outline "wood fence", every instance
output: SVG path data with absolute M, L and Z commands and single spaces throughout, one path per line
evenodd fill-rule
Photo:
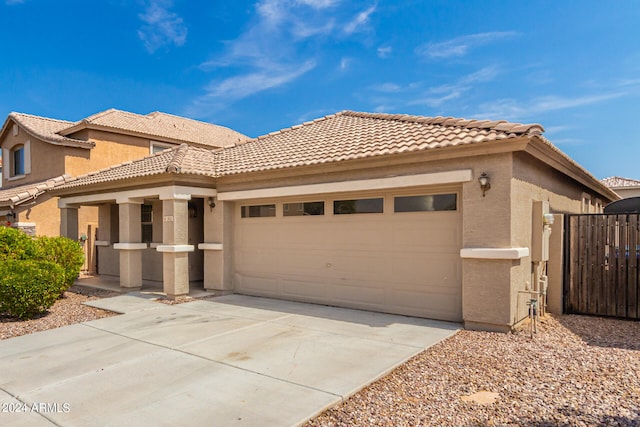
M 565 232 L 564 313 L 600 315 L 634 319 L 640 319 L 640 214 L 583 214 L 581 215 L 565 215 Z

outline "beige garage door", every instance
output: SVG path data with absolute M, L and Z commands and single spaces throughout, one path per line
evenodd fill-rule
M 234 223 L 234 275 L 236 292 L 240 293 L 438 319 L 461 321 L 461 265 L 459 253 L 461 245 L 461 216 L 458 193 L 434 194 L 426 191 L 404 194 L 393 193 L 319 197 L 303 200 L 265 200 L 236 203 Z

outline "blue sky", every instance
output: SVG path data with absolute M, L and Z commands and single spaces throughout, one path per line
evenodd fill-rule
M 0 70 L 0 115 L 15 111 L 74 121 L 111 107 L 143 114 L 158 110 L 227 126 L 253 137 L 346 109 L 361 111 L 499 119 L 544 125 L 547 138 L 599 178 L 615 175 L 640 178 L 640 2 L 629 0 L 504 1 L 276 0 L 244 1 L 130 0 L 0 0 L 0 37 L 3 48 Z

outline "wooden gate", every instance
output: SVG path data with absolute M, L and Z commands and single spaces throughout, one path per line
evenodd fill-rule
M 565 230 L 564 313 L 600 315 L 634 319 L 640 319 L 640 214 L 583 214 L 565 216 Z

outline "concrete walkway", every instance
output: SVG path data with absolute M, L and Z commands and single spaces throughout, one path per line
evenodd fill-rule
M 253 426 L 290 426 L 304 422 L 380 377 L 425 348 L 455 333 L 460 328 L 457 324 L 354 310 L 235 295 L 168 306 L 134 294 L 93 301 L 91 305 L 125 313 L 121 315 L 0 341 L 0 425 L 5 426 Z

